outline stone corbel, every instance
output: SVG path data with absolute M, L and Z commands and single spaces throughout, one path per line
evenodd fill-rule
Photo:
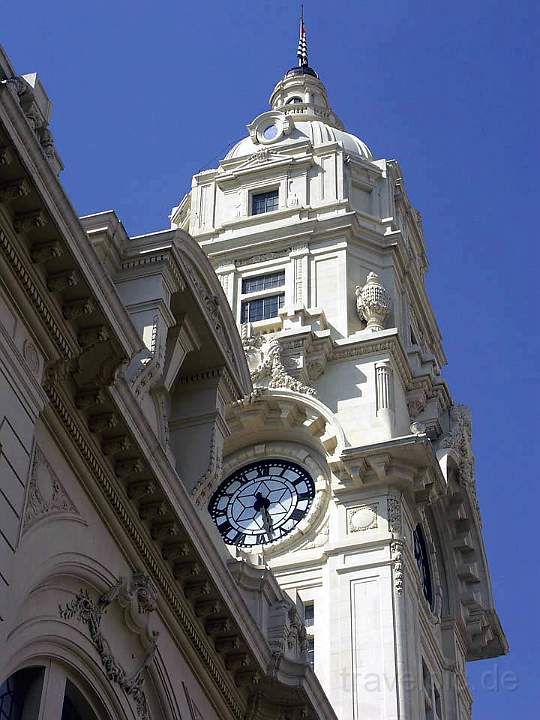
M 387 476 L 391 463 L 391 456 L 387 454 L 383 454 L 379 455 L 373 455 L 366 459 L 370 467 L 374 471 L 379 482 L 383 483 L 387 481 Z

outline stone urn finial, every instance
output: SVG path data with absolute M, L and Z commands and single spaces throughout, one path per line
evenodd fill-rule
M 363 287 L 359 286 L 356 287 L 357 304 L 357 310 L 359 317 L 367 322 L 367 329 L 375 332 L 383 329 L 385 321 L 391 310 L 391 302 L 390 297 L 387 291 L 381 283 L 378 275 L 373 272 L 369 272 L 366 283 Z

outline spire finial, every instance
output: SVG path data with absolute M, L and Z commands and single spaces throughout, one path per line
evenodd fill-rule
M 299 40 L 297 52 L 298 63 L 299 67 L 308 66 L 308 55 L 307 42 L 305 28 L 304 24 L 304 20 L 303 3 L 301 6 L 301 16 L 300 23 Z

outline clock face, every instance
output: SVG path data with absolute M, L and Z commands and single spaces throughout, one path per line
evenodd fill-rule
M 426 545 L 421 527 L 418 524 L 413 533 L 414 547 L 414 555 L 419 570 L 424 595 L 431 608 L 433 605 L 433 589 L 430 569 Z
M 314 479 L 300 466 L 287 460 L 267 459 L 244 466 L 236 471 L 224 481 L 210 500 L 209 511 L 224 540 L 228 544 L 244 547 L 266 544 L 280 539 L 292 531 L 307 514 L 315 494 Z

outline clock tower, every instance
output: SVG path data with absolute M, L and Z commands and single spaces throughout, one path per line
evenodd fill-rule
M 193 234 L 210 258 L 238 322 L 255 389 L 252 394 L 226 409 L 227 430 L 220 435 L 218 451 L 224 451 L 220 471 L 201 479 L 194 497 L 201 511 L 217 528 L 216 538 L 247 563 L 267 565 L 304 613 L 312 664 L 340 720 L 468 720 L 473 702 L 466 680 L 465 662 L 505 654 L 508 646 L 494 607 L 476 490 L 469 409 L 454 403 L 441 371 L 446 362 L 440 334 L 424 285 L 427 262 L 421 214 L 411 206 L 398 161 L 375 158 L 364 141 L 346 130 L 330 103 L 324 84 L 308 63 L 306 38 L 302 22 L 297 64 L 278 82 L 270 97 L 270 109 L 248 122 L 248 136 L 238 142 L 216 168 L 196 174 L 191 191 L 172 212 L 172 225 Z

